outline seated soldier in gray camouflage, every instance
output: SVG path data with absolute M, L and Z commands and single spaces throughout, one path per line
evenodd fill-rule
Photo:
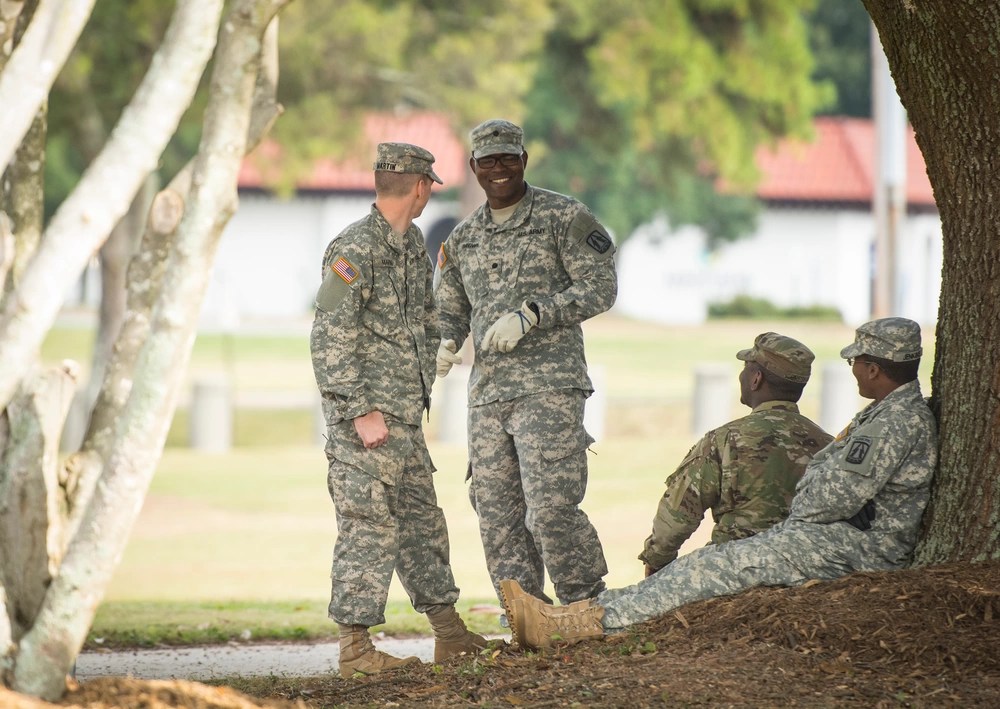
M 811 579 L 833 579 L 858 571 L 898 570 L 910 563 L 937 460 L 936 423 L 920 392 L 917 374 L 922 350 L 918 323 L 902 318 L 884 318 L 858 327 L 854 342 L 840 352 L 851 367 L 861 396 L 875 400 L 854 417 L 849 426 L 811 461 L 797 487 L 787 520 L 750 538 L 705 547 L 677 559 L 633 586 L 602 592 L 597 598 L 557 607 L 548 605 L 523 592 L 515 581 L 503 580 L 500 588 L 515 639 L 526 648 L 550 647 L 556 640 L 573 643 L 655 618 L 693 601 L 734 594 L 753 587 L 799 585 Z
M 647 577 L 678 557 L 678 549 L 699 526 L 707 510 L 711 510 L 714 520 L 711 541 L 716 544 L 752 536 L 785 519 L 797 484 L 813 455 L 831 441 L 831 436 L 798 411 L 797 403 L 810 376 L 814 355 L 801 341 L 769 331 L 756 337 L 753 348 L 738 351 L 736 357 L 746 363 L 739 376 L 741 403 L 752 408 L 752 413 L 708 432 L 694 445 L 666 483 L 666 489 L 659 504 L 651 533 L 640 556 Z
M 469 632 L 453 606 L 459 595 L 449 562 L 449 543 L 445 517 L 437 504 L 432 475 L 434 471 L 421 426 L 422 413 L 429 408 L 439 337 L 432 293 L 432 273 L 421 232 L 413 223 L 430 199 L 432 182 L 442 182 L 432 169 L 434 155 L 420 147 L 403 143 L 380 143 L 374 167 L 376 198 L 368 215 L 349 226 L 328 245 L 323 261 L 324 279 L 316 298 L 316 311 L 310 341 L 313 365 L 327 424 L 328 487 L 335 506 L 338 532 L 333 555 L 330 617 L 340 625 L 340 675 L 370 674 L 417 662 L 418 658 L 396 658 L 373 648 L 368 628 L 382 623 L 390 581 L 395 570 L 416 611 L 426 613 L 435 635 L 435 662 L 464 652 L 475 653 L 487 645 L 482 636 Z

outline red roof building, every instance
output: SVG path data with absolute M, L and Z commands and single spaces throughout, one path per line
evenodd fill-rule
M 761 180 L 756 191 L 759 198 L 769 201 L 856 203 L 867 204 L 871 202 L 876 180 L 876 148 L 874 123 L 869 119 L 823 117 L 814 120 L 815 139 L 810 142 L 784 140 L 774 149 L 762 148 L 757 151 L 757 164 L 761 172 Z M 935 203 L 923 158 L 910 129 L 907 136 L 907 198 L 910 208 L 935 208 Z
M 374 180 L 372 166 L 378 142 L 406 142 L 424 147 L 435 156 L 434 169 L 444 183 L 443 189 L 459 188 L 469 173 L 467 165 L 468 151 L 458 137 L 444 114 L 424 111 L 401 114 L 369 113 L 364 120 L 364 147 L 356 155 L 337 161 L 327 158 L 317 160 L 311 173 L 298 182 L 297 187 L 301 190 L 328 192 L 374 191 Z M 265 187 L 265 176 L 272 170 L 280 169 L 280 147 L 272 140 L 266 140 L 244 161 L 239 174 L 239 188 L 251 189 Z
M 871 202 L 876 176 L 874 123 L 866 118 L 822 117 L 814 120 L 815 136 L 811 142 L 782 140 L 776 148 L 760 147 L 755 157 L 762 176 L 756 192 L 759 198 L 771 202 L 804 202 L 867 205 Z M 436 156 L 435 169 L 448 188 L 460 187 L 469 177 L 467 148 L 463 137 L 459 137 L 444 114 L 425 111 L 400 114 L 372 113 L 365 118 L 364 132 L 366 147 L 359 155 L 338 161 L 326 158 L 317 161 L 311 174 L 299 182 L 298 189 L 325 192 L 375 190 L 370 160 L 379 141 L 409 142 L 427 148 Z M 907 195 L 910 208 L 924 211 L 934 208 L 935 204 L 923 159 L 910 129 L 907 138 Z M 279 169 L 280 147 L 272 141 L 266 141 L 243 163 L 238 184 L 243 188 L 262 188 L 267 170 Z

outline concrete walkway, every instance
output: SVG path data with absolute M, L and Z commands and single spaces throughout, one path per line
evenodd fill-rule
M 313 676 L 337 673 L 340 647 L 335 642 L 315 644 L 235 644 L 201 647 L 116 651 L 95 651 L 81 653 L 76 666 L 76 678 L 81 681 L 107 676 L 128 676 L 140 679 L 173 679 L 206 680 L 235 676 Z M 414 655 L 426 663 L 432 661 L 434 642 L 430 637 L 407 639 L 373 638 L 374 644 L 383 651 L 401 657 Z M 510 639 L 509 636 L 491 636 Z

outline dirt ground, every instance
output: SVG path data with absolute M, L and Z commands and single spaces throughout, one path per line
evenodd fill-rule
M 831 582 L 814 582 L 792 589 L 756 589 L 737 596 L 696 603 L 623 634 L 535 655 L 510 646 L 476 658 L 455 658 L 442 665 L 424 665 L 380 676 L 347 680 L 331 677 L 233 680 L 244 692 L 194 683 L 99 678 L 72 689 L 60 706 L 93 709 L 250 709 L 393 706 L 398 707 L 543 707 L 566 706 L 625 707 L 771 707 L 775 706 L 880 707 L 1000 706 L 1000 617 L 1000 562 L 978 565 L 949 565 L 891 573 L 859 574 Z M 50 706 L 0 691 L 0 706 L 32 709 Z

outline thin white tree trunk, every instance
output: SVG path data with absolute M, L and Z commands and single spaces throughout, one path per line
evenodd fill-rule
M 41 0 L 24 35 L 0 75 L 0 142 L 0 170 L 6 167 L 40 108 L 47 98 L 52 85 L 75 44 L 94 7 L 94 0 Z M 4 3 L 14 15 L 14 4 Z
M 223 0 L 179 0 L 165 37 L 142 82 L 98 158 L 88 168 L 76 188 L 57 211 L 46 230 L 40 248 L 24 274 L 23 280 L 0 314 L 0 360 L 5 364 L 0 371 L 0 410 L 7 405 L 61 306 L 66 285 L 73 282 L 128 208 L 140 184 L 156 166 L 159 157 L 192 98 L 214 46 Z
M 151 312 L 162 287 L 168 255 L 173 251 L 177 229 L 184 215 L 185 205 L 191 198 L 190 191 L 194 160 L 191 160 L 155 198 L 140 246 L 129 266 L 127 278 L 128 297 L 125 319 L 112 353 L 82 446 L 65 460 L 66 477 L 73 494 L 70 501 L 69 539 L 75 535 L 110 451 L 117 421 L 121 417 L 136 377 L 135 368 L 142 344 L 150 337 Z M 269 131 L 282 109 L 276 101 L 278 67 L 277 46 L 277 18 L 265 32 L 262 67 L 258 73 L 245 151 L 251 152 Z
M 0 454 L 0 580 L 6 588 L 7 604 L 13 640 L 17 641 L 34 619 L 61 560 L 66 541 L 66 499 L 58 456 L 59 435 L 77 384 L 78 366 L 68 361 L 61 366 L 37 370 L 25 379 L 19 394 L 5 412 L 9 426 L 9 441 Z
M 236 207 L 237 174 L 244 152 L 264 30 L 271 19 L 288 0 L 240 0 L 232 6 L 221 29 L 202 141 L 193 172 L 191 198 L 177 234 L 177 248 L 166 271 L 162 295 L 154 310 L 151 333 L 140 354 L 134 385 L 119 423 L 108 460 L 95 493 L 32 630 L 22 638 L 14 672 L 14 689 L 32 695 L 55 700 L 65 692 L 65 677 L 81 647 L 103 593 L 120 558 L 160 456 L 195 333 L 195 327 L 221 231 Z

